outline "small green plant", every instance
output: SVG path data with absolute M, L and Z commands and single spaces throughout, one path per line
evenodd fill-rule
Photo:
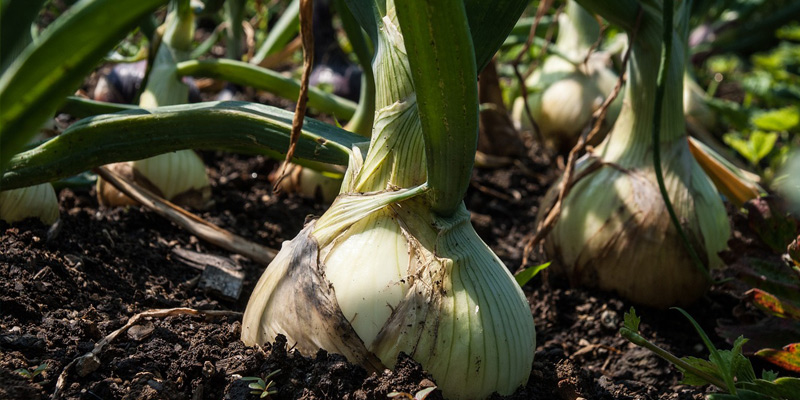
M 273 394 L 277 394 L 277 390 L 273 388 L 274 382 L 270 379 L 277 374 L 282 370 L 278 369 L 268 374 L 265 378 L 255 377 L 242 377 L 241 380 L 244 381 L 248 381 L 252 382 L 247 386 L 253 390 L 249 393 L 260 396 L 258 398 L 267 398 Z
M 409 393 L 405 392 L 392 392 L 386 395 L 389 398 L 404 398 L 410 400 L 425 400 L 433 391 L 437 389 L 436 385 L 421 390 L 417 392 L 417 393 L 413 395 Z
M 546 263 L 525 268 L 517 274 L 515 275 L 515 279 L 520 287 L 524 286 L 539 273 L 544 270 L 550 266 L 551 262 L 546 262 Z
M 20 375 L 32 381 L 37 376 L 43 373 L 47 369 L 49 365 L 45 362 L 43 362 L 34 369 L 21 368 L 14 371 Z
M 638 331 L 640 320 L 632 306 L 630 311 L 624 314 L 624 323 L 620 330 L 621 335 L 635 344 L 650 350 L 674 365 L 683 373 L 684 377 L 680 383 L 697 386 L 711 384 L 728 392 L 707 395 L 708 400 L 758 399 L 763 400 L 778 399 L 791 400 L 800 399 L 800 378 L 784 377 L 778 379 L 778 374 L 772 371 L 762 371 L 761 378 L 757 378 L 749 359 L 742 354 L 742 346 L 749 340 L 741 336 L 735 341 L 731 350 L 718 350 L 695 320 L 684 310 L 677 308 L 692 324 L 710 352 L 709 358 L 685 357 L 680 358 L 657 346 L 640 335 Z

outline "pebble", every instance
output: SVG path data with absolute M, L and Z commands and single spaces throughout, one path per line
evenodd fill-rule
M 101 363 L 97 356 L 92 354 L 80 358 L 76 365 L 76 372 L 80 377 L 84 377 L 89 374 L 95 371 L 99 367 Z

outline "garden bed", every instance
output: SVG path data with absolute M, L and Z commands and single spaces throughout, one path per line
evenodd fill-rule
M 149 211 L 138 207 L 110 209 L 99 207 L 92 189 L 64 189 L 60 190 L 61 222 L 51 230 L 35 221 L 0 228 L 0 397 L 16 399 L 48 398 L 55 389 L 57 378 L 66 366 L 140 311 L 177 307 L 242 312 L 263 267 L 243 257 L 230 254 L 205 243 Z M 161 399 L 256 399 L 241 377 L 261 377 L 280 369 L 273 377 L 276 399 L 384 399 L 392 390 L 413 393 L 435 383 L 412 359 L 400 359 L 395 370 L 372 376 L 337 355 L 322 353 L 303 358 L 282 338 L 261 348 L 246 347 L 239 341 L 241 317 L 234 315 L 217 317 L 181 316 L 147 319 L 113 341 L 98 356 L 99 364 L 80 371 L 75 367 L 66 375 L 63 398 L 100 399 L 132 398 Z M 623 314 L 631 305 L 613 295 L 573 288 L 544 274 L 524 287 L 537 327 L 537 350 L 529 383 L 510 398 L 563 399 L 701 399 L 707 389 L 680 385 L 680 374 L 664 361 L 617 335 Z M 212 180 L 215 204 L 198 215 L 250 240 L 275 248 L 299 232 L 308 215 L 320 216 L 326 207 L 288 194 L 274 194 L 268 176 L 277 164 L 265 158 L 216 153 L 204 153 Z M 531 233 L 540 198 L 558 173 L 553 160 L 544 159 L 535 148 L 531 158 L 510 167 L 476 170 L 466 199 L 476 230 L 512 271 L 519 266 L 526 237 Z M 700 339 L 679 312 L 640 308 L 643 335 L 676 355 L 706 356 Z M 245 289 L 235 302 L 198 286 L 201 271 L 181 260 L 186 252 L 226 256 L 245 273 Z M 740 300 L 718 287 L 687 309 L 721 346 L 723 342 L 713 334 L 717 318 L 730 318 Z M 45 372 L 30 379 L 12 371 L 22 368 L 34 369 L 45 362 Z M 749 234 L 736 231 L 737 241 Z

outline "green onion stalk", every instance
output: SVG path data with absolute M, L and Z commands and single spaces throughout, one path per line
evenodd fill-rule
M 7 190 L 0 190 L 0 220 L 10 224 L 30 218 L 35 218 L 47 225 L 55 223 L 59 217 L 59 207 L 56 193 L 51 183 L 43 183 L 35 185 Z M 14 43 L 10 46 L 4 44 L 4 48 L 0 50 L 0 73 L 5 72 L 7 66 L 22 53 L 26 46 L 33 41 L 29 32 L 23 32 Z M 9 12 L 8 4 L 3 4 L 3 12 Z M 22 12 L 30 12 L 36 8 L 32 7 L 27 9 L 23 8 Z M 32 142 L 42 139 L 41 134 L 35 137 Z M 53 125 L 52 118 L 45 126 Z M 3 30 L 4 34 L 11 36 L 9 31 Z M 4 24 L 13 22 L 3 20 Z
M 575 175 L 599 162 L 601 167 L 576 183 L 563 201 L 560 218 L 544 242 L 546 253 L 555 259 L 572 284 L 614 291 L 633 302 L 656 307 L 688 304 L 700 297 L 710 285 L 708 270 L 722 265 L 718 253 L 725 248 L 730 231 L 725 209 L 710 180 L 691 155 L 687 142 L 683 109 L 683 82 L 687 43 L 686 12 L 682 7 L 675 27 L 662 25 L 662 2 L 653 0 L 610 2 L 582 0 L 583 5 L 625 29 L 633 39 L 624 103 L 618 119 L 606 138 L 592 153 L 578 162 Z M 686 240 L 681 235 L 672 222 L 657 182 L 654 160 L 653 123 L 655 117 L 656 85 L 662 53 L 662 29 L 673 29 L 672 51 L 664 83 L 665 91 L 660 116 L 659 148 L 664 185 Z M 547 195 L 551 203 L 558 197 L 558 187 Z M 637 24 L 637 10 L 641 10 L 641 21 Z M 699 269 L 698 260 L 706 267 Z
M 580 134 L 591 121 L 593 113 L 603 104 L 605 97 L 611 94 L 618 78 L 612 69 L 609 54 L 601 51 L 593 51 L 593 47 L 600 35 L 600 27 L 596 19 L 575 1 L 571 0 L 566 3 L 564 11 L 558 18 L 559 31 L 555 43 L 558 53 L 548 55 L 541 68 L 536 69 L 532 75 L 525 82 L 529 93 L 527 100 L 532 116 L 538 127 L 542 137 L 548 146 L 563 151 L 568 151 L 577 141 Z M 622 102 L 619 96 L 612 104 L 608 111 L 600 132 L 600 138 L 609 130 L 620 111 Z M 532 129 L 529 119 L 524 112 L 524 98 L 517 98 L 513 108 L 514 118 L 523 129 Z
M 189 88 L 182 83 L 176 71 L 178 63 L 188 58 L 194 34 L 194 13 L 188 0 L 178 0 L 172 2 L 164 24 L 161 41 L 157 48 L 144 90 L 141 94 L 139 106 L 145 109 L 187 103 Z M 134 180 L 165 198 L 178 204 L 199 208 L 203 208 L 209 201 L 211 193 L 210 185 L 203 162 L 193 150 L 180 150 L 144 159 L 118 165 L 111 167 L 122 173 L 132 170 Z M 119 193 L 105 181 L 98 179 L 97 190 L 101 204 L 112 205 L 132 204 L 132 200 Z
M 710 108 L 706 101 L 707 96 L 705 92 L 692 77 L 687 71 L 684 75 L 684 89 L 683 96 L 684 114 L 688 122 L 696 124 L 708 131 L 713 131 L 717 123 L 717 116 Z
M 535 346 L 535 333 L 528 302 L 506 267 L 476 234 L 462 200 L 468 184 L 477 141 L 478 113 L 475 55 L 461 2 L 428 3 L 415 1 L 399 4 L 390 0 L 376 8 L 374 73 L 376 82 L 375 115 L 369 146 L 354 146 L 338 198 L 319 219 L 311 222 L 292 240 L 287 242 L 256 284 L 243 318 L 242 339 L 248 345 L 264 344 L 282 333 L 302 354 L 315 354 L 319 348 L 340 354 L 374 372 L 393 367 L 400 352 L 409 354 L 431 373 L 447 399 L 484 398 L 495 392 L 508 395 L 529 379 Z M 464 70 L 441 70 L 441 76 L 419 75 L 425 61 L 410 62 L 411 55 L 430 50 L 435 38 L 430 31 L 456 33 L 463 41 L 454 49 L 460 57 L 435 61 L 457 62 Z M 436 97 L 420 91 L 422 78 L 447 79 L 462 76 L 464 85 L 445 88 L 464 91 L 448 101 L 449 108 L 438 107 Z M 434 137 L 429 131 L 464 125 L 463 138 Z M 442 113 L 423 117 L 421 110 L 433 107 Z M 426 85 L 424 89 L 442 93 L 437 85 Z M 432 23 L 431 19 L 454 24 Z

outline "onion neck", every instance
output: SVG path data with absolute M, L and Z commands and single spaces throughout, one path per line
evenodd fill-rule
M 194 25 L 194 15 L 188 0 L 173 1 L 170 5 L 170 10 L 165 20 L 164 31 L 161 42 L 157 47 L 144 89 L 140 97 L 140 106 L 144 108 L 152 108 L 169 105 L 182 104 L 188 101 L 189 89 L 177 75 L 177 63 L 187 59 L 195 32 Z
M 165 24 L 166 28 L 162 38 L 163 42 L 173 49 L 179 51 L 186 52 L 190 51 L 195 32 L 194 25 L 195 22 L 194 13 L 188 0 L 177 0 L 170 3 L 170 11 L 167 16 Z
M 378 41 L 373 66 L 375 85 L 375 114 L 369 150 L 351 188 L 342 188 L 348 192 L 372 192 L 396 188 L 406 188 L 419 185 L 426 181 L 425 156 L 424 140 L 419 118 L 413 81 L 406 51 L 392 2 L 387 2 L 387 15 L 383 17 L 378 34 Z
M 647 165 L 652 156 L 652 124 L 654 113 L 657 78 L 662 55 L 660 18 L 655 18 L 645 15 L 640 25 L 640 29 L 633 42 L 627 73 L 628 79 L 625 89 L 622 109 L 613 129 L 597 151 L 605 161 L 614 162 L 626 167 L 633 167 Z M 673 32 L 674 36 L 672 54 L 667 77 L 665 96 L 661 111 L 660 140 L 663 147 L 675 144 L 687 145 L 679 140 L 686 136 L 683 112 L 683 76 L 685 65 L 685 41 L 677 32 Z
M 598 38 L 600 30 L 599 24 L 595 18 L 574 0 L 569 0 L 566 5 L 564 12 L 559 17 L 559 30 L 556 42 L 556 47 L 561 51 L 574 63 L 581 63 L 590 49 Z

